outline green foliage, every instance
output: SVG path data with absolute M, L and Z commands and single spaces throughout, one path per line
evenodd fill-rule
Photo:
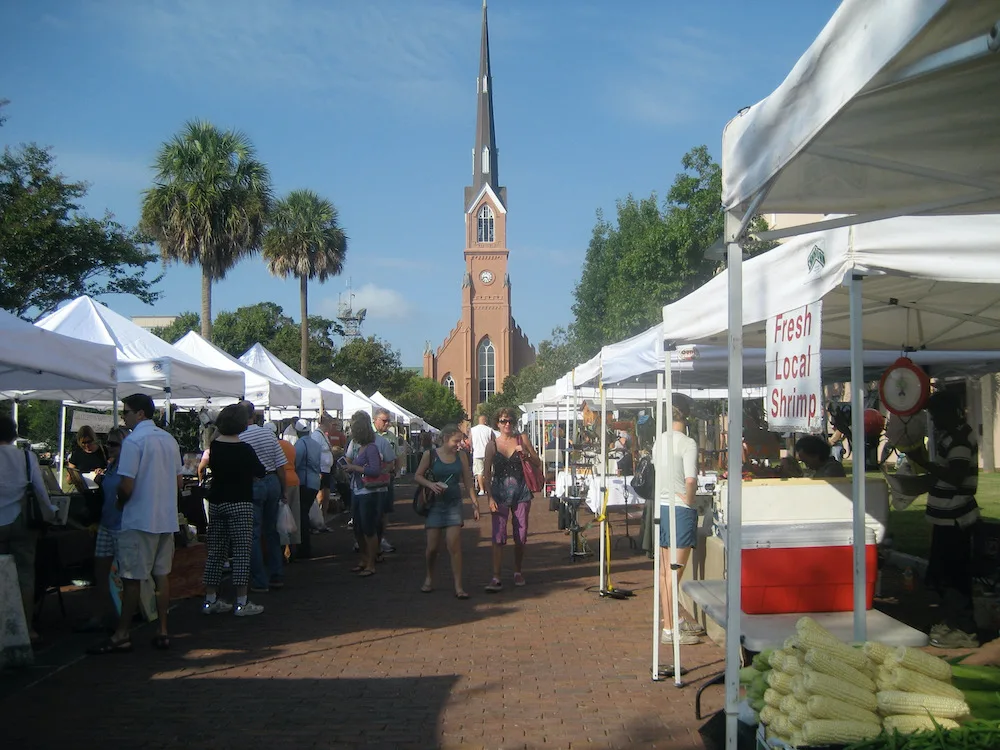
M 301 351 L 300 372 L 305 375 L 308 369 L 309 334 L 307 325 L 308 311 L 308 280 L 316 279 L 322 282 L 342 272 L 347 249 L 347 236 L 339 225 L 337 209 L 331 202 L 308 190 L 296 190 L 275 204 L 271 217 L 271 223 L 263 239 L 263 254 L 271 274 L 282 277 L 295 276 L 300 281 L 300 331 Z
M 186 311 L 177 316 L 173 322 L 166 326 L 154 328 L 150 331 L 154 334 L 169 343 L 175 343 L 190 331 L 200 331 L 200 317 L 196 312 Z
M 61 302 L 86 294 L 94 297 L 114 293 L 131 294 L 149 305 L 161 296 L 153 288 L 163 276 L 146 279 L 145 269 L 157 256 L 146 247 L 148 239 L 114 221 L 111 213 L 98 220 L 80 212 L 80 202 L 87 192 L 86 183 L 68 181 L 62 176 L 53 172 L 54 159 L 49 151 L 33 144 L 15 149 L 5 148 L 0 161 L 0 306 L 22 317 L 37 318 L 55 309 Z
M 572 332 L 562 328 L 555 328 L 552 333 L 552 337 L 539 343 L 535 362 L 519 371 L 516 375 L 507 377 L 502 384 L 502 391 L 490 399 L 483 413 L 492 414 L 502 405 L 515 406 L 529 402 L 545 387 L 550 385 L 587 358 L 577 338 L 573 336 Z
M 458 424 L 465 420 L 466 415 L 461 404 L 446 386 L 431 379 L 411 375 L 403 391 L 394 400 L 401 406 L 424 419 L 434 426 L 440 428 L 447 424 Z
M 399 352 L 375 336 L 365 338 L 361 337 L 346 342 L 335 355 L 333 362 L 333 374 L 332 379 L 336 382 L 369 395 L 376 390 L 385 389 L 388 395 L 397 391 L 401 369 L 401 362 Z
M 221 131 L 209 122 L 191 121 L 175 137 L 162 145 L 156 157 L 154 186 L 144 193 L 140 226 L 158 242 L 163 259 L 202 266 L 202 335 L 211 339 L 211 286 L 244 257 L 259 250 L 271 203 L 271 183 L 268 168 L 256 158 L 254 146 L 246 135 L 237 131 Z
M 33 400 L 20 403 L 18 411 L 18 417 L 19 435 L 29 439 L 32 443 L 46 442 L 54 455 L 58 453 L 59 439 L 59 425 L 60 403 L 56 401 L 43 401 Z

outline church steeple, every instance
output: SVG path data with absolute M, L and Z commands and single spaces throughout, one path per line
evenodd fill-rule
M 472 208 L 471 204 L 479 195 L 484 185 L 488 185 L 506 207 L 506 188 L 499 186 L 498 167 L 498 152 L 496 143 L 492 94 L 493 85 L 490 65 L 487 9 L 486 0 L 483 0 L 482 33 L 479 72 L 477 80 L 477 114 L 475 143 L 473 151 L 473 175 L 472 184 L 465 189 L 465 206 L 467 211 Z

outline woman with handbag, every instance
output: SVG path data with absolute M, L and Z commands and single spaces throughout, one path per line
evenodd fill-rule
M 383 464 L 382 452 L 376 442 L 376 436 L 369 413 L 358 410 L 351 418 L 351 441 L 346 452 L 344 468 L 351 476 L 351 506 L 355 534 L 360 537 L 359 547 L 362 557 L 361 562 L 351 570 L 361 577 L 374 576 L 378 549 L 377 532 L 383 493 L 388 490 L 389 475 Z
M 437 451 L 429 450 L 422 455 L 414 477 L 416 483 L 432 494 L 434 500 L 429 506 L 425 520 L 425 528 L 427 533 L 426 568 L 425 578 L 420 590 L 424 593 L 430 593 L 433 589 L 433 573 L 442 537 L 442 530 L 450 557 L 456 598 L 469 599 L 462 583 L 462 557 L 460 531 L 463 525 L 462 514 L 462 484 L 474 510 L 474 519 L 479 520 L 479 509 L 468 456 L 460 448 L 464 435 L 456 425 L 447 425 L 440 432 L 441 446 Z
M 485 589 L 489 594 L 502 591 L 501 570 L 502 550 L 507 540 L 508 517 L 512 519 L 514 542 L 514 586 L 522 586 L 526 583 L 522 573 L 523 555 L 527 537 L 528 519 L 533 487 L 540 492 L 542 485 L 538 484 L 542 469 L 542 461 L 526 436 L 516 431 L 517 412 L 509 407 L 499 410 L 497 421 L 499 436 L 486 447 L 483 477 L 492 518 L 492 559 L 493 577 Z
M 17 424 L 8 416 L 0 416 L 0 554 L 12 555 L 17 572 L 25 619 L 32 645 L 40 643 L 40 637 L 33 627 L 36 535 L 43 522 L 53 522 L 57 509 L 51 505 L 36 456 L 28 449 L 21 450 L 15 444 L 17 436 Z

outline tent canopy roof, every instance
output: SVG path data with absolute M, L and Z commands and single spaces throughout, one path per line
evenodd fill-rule
M 342 398 L 339 393 L 323 388 L 296 372 L 258 342 L 239 357 L 240 361 L 269 377 L 299 388 L 302 396 L 301 408 L 311 410 L 328 410 L 342 412 L 344 407 Z
M 775 92 L 732 119 L 723 132 L 723 206 L 739 216 L 754 208 L 754 212 L 870 214 L 887 210 L 892 215 L 934 213 L 1000 213 L 1000 108 L 987 104 L 988 93 L 1000 87 L 1000 55 L 990 48 L 989 35 L 1000 18 L 1000 7 L 995 1 L 967 0 L 846 0 Z

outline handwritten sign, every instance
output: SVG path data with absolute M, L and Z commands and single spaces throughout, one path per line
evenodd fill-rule
M 767 388 L 765 407 L 769 428 L 773 430 L 818 433 L 824 429 L 821 376 L 821 323 L 822 305 L 821 301 L 769 318 L 767 322 L 766 363 Z

